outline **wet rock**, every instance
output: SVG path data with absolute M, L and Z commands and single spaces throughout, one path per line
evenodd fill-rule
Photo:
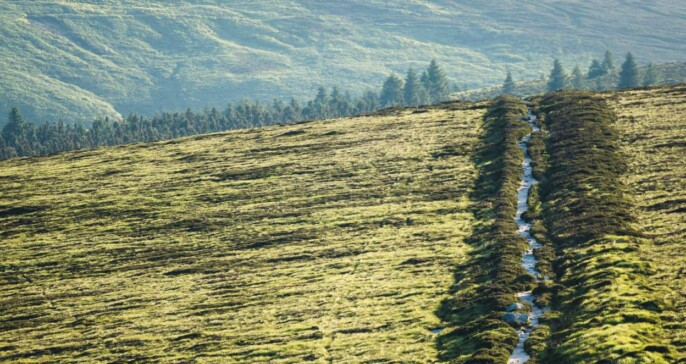
M 524 309 L 526 307 L 521 303 L 515 303 L 508 306 L 507 305 L 506 312 L 508 312 L 519 311 Z
M 519 314 L 510 312 L 502 316 L 502 319 L 509 324 L 515 327 L 524 327 L 529 325 L 529 316 L 525 314 Z

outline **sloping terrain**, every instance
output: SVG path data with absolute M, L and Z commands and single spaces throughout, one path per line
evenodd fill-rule
M 617 117 L 604 99 L 589 92 L 567 91 L 549 94 L 537 102 L 537 110 L 543 118 L 546 134 L 547 167 L 540 187 L 542 208 L 540 215 L 547 230 L 546 234 L 554 244 L 557 257 L 554 266 L 557 276 L 554 284 L 536 289 L 553 291 L 552 311 L 547 313 L 546 321 L 552 332 L 548 341 L 549 351 L 539 354 L 543 362 L 558 363 L 614 362 L 623 363 L 669 363 L 675 360 L 675 350 L 669 343 L 661 316 L 671 310 L 663 301 L 666 292 L 651 284 L 656 272 L 653 263 L 645 261 L 643 255 L 654 243 L 640 227 L 633 226 L 636 218 L 630 197 L 634 191 L 622 181 L 629 171 L 627 160 L 621 149 L 620 132 L 612 125 Z
M 441 324 L 435 313 L 453 282 L 452 271 L 470 249 L 463 242 L 472 230 L 469 195 L 477 173 L 471 159 L 485 109 L 479 104 L 451 104 L 424 112 L 401 111 L 398 115 L 346 119 L 207 135 L 164 142 L 69 153 L 38 159 L 15 159 L 0 163 L 0 230 L 3 253 L 0 274 L 0 361 L 66 362 L 148 360 L 152 361 L 269 362 L 428 362 L 437 357 L 433 329 Z
M 360 92 L 369 87 L 377 89 L 390 71 L 403 72 L 410 66 L 423 67 L 432 57 L 444 64 L 450 78 L 461 86 L 500 85 L 508 68 L 518 80 L 537 78 L 550 67 L 551 57 L 559 57 L 568 64 L 586 65 L 608 47 L 618 55 L 632 50 L 640 63 L 682 61 L 686 51 L 685 2 L 664 0 L 646 2 L 628 1 L 448 1 L 442 0 L 396 1 L 375 0 L 325 1 L 278 0 L 268 1 L 175 0 L 171 1 L 129 0 L 59 0 L 55 1 L 5 1 L 0 4 L 0 58 L 4 64 L 0 71 L 0 115 L 6 115 L 12 106 L 19 106 L 29 120 L 40 122 L 46 119 L 90 122 L 94 118 L 134 112 L 143 114 L 208 106 L 223 107 L 227 102 L 250 96 L 261 100 L 288 97 L 314 97 L 317 86 L 338 84 L 342 89 Z
M 372 116 L 234 131 L 167 141 L 66 153 L 44 158 L 20 158 L 0 162 L 0 335 L 0 361 L 59 362 L 113 361 L 306 362 L 404 362 L 503 363 L 517 342 L 517 332 L 502 319 L 508 305 L 517 302 L 516 292 L 532 289 L 538 302 L 550 308 L 523 347 L 540 363 L 614 362 L 675 363 L 686 358 L 686 260 L 683 255 L 686 226 L 686 143 L 686 89 L 683 85 L 597 94 L 569 91 L 534 98 L 530 104 L 543 132 L 532 135 L 529 148 L 535 178 L 542 182 L 532 187 L 524 219 L 532 223 L 531 232 L 543 246 L 535 251 L 540 282 L 522 269 L 521 254 L 527 247 L 512 217 L 517 206 L 523 155 L 516 142 L 529 131 L 526 103 L 508 96 L 484 103 L 448 103 L 425 109 L 391 109 Z
M 686 241 L 686 86 L 640 90 L 604 94 L 618 117 L 614 125 L 620 132 L 623 152 L 627 158 L 629 171 L 623 180 L 635 193 L 632 197 L 635 207 L 636 226 L 653 242 L 643 247 L 642 258 L 648 260 L 657 272 L 651 279 L 650 285 L 665 293 L 666 310 L 663 319 L 667 331 L 666 336 L 681 354 L 682 359 L 686 358 L 686 257 L 684 253 Z

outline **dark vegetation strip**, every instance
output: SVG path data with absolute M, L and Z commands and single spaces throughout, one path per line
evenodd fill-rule
M 641 258 L 641 246 L 652 243 L 632 228 L 632 206 L 626 197 L 627 191 L 620 178 L 627 170 L 627 162 L 620 152 L 617 131 L 610 126 L 615 117 L 604 101 L 590 93 L 580 92 L 560 92 L 547 95 L 539 101 L 539 110 L 547 130 L 547 162 L 540 158 L 547 167 L 540 190 L 542 219 L 545 225 L 540 232 L 545 232 L 554 243 L 558 259 L 555 263 L 555 269 L 561 288 L 554 290 L 553 306 L 557 311 L 548 312 L 547 322 L 552 329 L 548 350 L 539 357 L 540 361 L 554 363 L 607 362 L 673 362 L 673 349 L 662 342 L 663 333 L 659 316 L 663 306 L 658 293 L 650 286 L 649 277 L 654 272 L 647 262 Z M 550 252 L 545 252 L 543 261 L 550 261 Z
M 475 160 L 479 170 L 473 198 L 476 202 L 473 211 L 477 220 L 474 232 L 469 241 L 475 248 L 472 259 L 456 269 L 455 285 L 450 299 L 444 301 L 438 316 L 454 326 L 440 336 L 438 342 L 441 360 L 459 363 L 503 363 L 507 361 L 518 340 L 517 332 L 501 319 L 506 307 L 517 301 L 514 293 L 531 289 L 535 278 L 525 272 L 521 264 L 521 256 L 527 248 L 527 242 L 517 234 L 518 228 L 513 218 L 517 208 L 517 190 L 520 184 L 523 153 L 517 144 L 519 139 L 531 132 L 528 124 L 521 119 L 527 114 L 527 106 L 521 101 L 512 97 L 500 97 L 493 102 L 484 120 L 484 131 Z
M 530 234 L 542 245 L 533 251 L 537 260 L 536 267 L 542 278 L 533 292 L 535 296 L 534 303 L 541 307 L 549 307 L 555 294 L 561 287 L 554 282 L 555 274 L 553 265 L 555 260 L 555 250 L 553 244 L 548 237 L 547 230 L 542 218 L 542 202 L 540 198 L 540 183 L 531 186 L 527 202 L 529 208 L 521 215 L 524 220 L 531 224 Z M 534 178 L 544 184 L 548 158 L 545 144 L 546 134 L 540 119 L 536 119 L 536 125 L 541 128 L 541 132 L 531 134 L 531 138 L 528 145 L 528 151 L 532 161 L 532 170 Z M 533 329 L 524 346 L 525 351 L 530 355 L 529 364 L 537 363 L 541 355 L 545 352 L 551 332 L 549 322 L 554 315 L 545 314 L 539 320 L 539 325 Z
M 531 234 L 542 246 L 534 251 L 537 261 L 537 269 L 543 278 L 551 279 L 555 276 L 553 265 L 555 258 L 555 253 L 553 245 L 548 236 L 547 230 L 542 219 L 542 203 L 540 197 L 540 187 L 546 180 L 545 173 L 547 166 L 547 161 L 548 157 L 545 145 L 546 132 L 541 123 L 540 118 L 536 121 L 543 130 L 538 133 L 533 133 L 529 145 L 529 154 L 532 159 L 533 176 L 542 184 L 536 184 L 531 187 L 529 194 L 528 201 L 529 208 L 522 216 L 525 220 L 531 223 Z M 535 293 L 537 297 L 537 302 L 542 306 L 549 306 L 551 302 L 551 288 L 548 282 L 541 281 Z

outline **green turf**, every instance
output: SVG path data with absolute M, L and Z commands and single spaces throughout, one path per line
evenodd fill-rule
M 686 257 L 683 253 L 686 236 L 686 157 L 686 87 L 682 86 L 668 88 L 659 88 L 603 94 L 618 117 L 613 126 L 620 132 L 621 150 L 628 161 L 628 170 L 623 179 L 624 183 L 634 191 L 630 197 L 635 207 L 635 225 L 652 243 L 642 247 L 642 259 L 650 263 L 655 272 L 648 284 L 664 293 L 665 310 L 662 315 L 666 337 L 678 351 L 682 359 L 686 361 Z
M 518 302 L 514 293 L 532 288 L 533 277 L 527 274 L 521 264 L 521 257 L 527 246 L 526 241 L 519 236 L 517 226 L 513 218 L 516 212 L 517 191 L 521 178 L 521 163 L 524 156 L 518 145 L 520 138 L 529 133 L 531 127 L 521 118 L 527 114 L 527 109 L 523 101 L 510 97 L 501 97 L 493 101 L 484 119 L 484 130 L 474 159 L 479 171 L 473 196 L 476 202 L 472 210 L 475 216 L 475 228 L 469 241 L 474 248 L 469 260 L 456 269 L 453 297 L 445 301 L 439 315 L 452 327 L 439 339 L 440 359 L 456 363 L 497 363 L 506 362 L 518 340 L 517 332 L 500 318 L 508 305 Z
M 442 324 L 434 312 L 448 295 L 455 267 L 471 249 L 463 242 L 473 231 L 470 195 L 477 172 L 470 158 L 478 137 L 484 108 L 465 110 L 433 109 L 426 112 L 398 111 L 398 115 L 337 120 L 199 136 L 165 142 L 75 152 L 39 159 L 16 159 L 0 163 L 0 231 L 4 252 L 0 272 L 0 361 L 71 362 L 108 361 L 314 362 L 427 362 L 437 358 L 434 329 Z
M 556 264 L 557 278 L 564 288 L 554 296 L 552 308 L 563 313 L 559 320 L 551 322 L 553 331 L 549 341 L 550 352 L 543 354 L 542 361 L 561 363 L 595 362 L 602 361 L 624 363 L 666 363 L 674 361 L 677 355 L 667 339 L 661 315 L 665 312 L 664 291 L 651 285 L 655 271 L 654 266 L 642 258 L 654 242 L 645 236 L 634 224 L 637 218 L 629 196 L 632 190 L 622 180 L 629 172 L 626 158 L 620 148 L 620 133 L 614 127 L 616 117 L 603 98 L 582 92 L 563 92 L 548 95 L 539 102 L 538 109 L 544 118 L 548 137 L 546 141 L 548 156 L 544 182 L 541 187 L 543 206 L 541 216 L 547 228 L 547 234 L 554 241 L 558 257 Z
M 427 109 L 388 110 L 371 116 L 220 133 L 147 144 L 138 144 L 0 162 L 0 289 L 0 361 L 53 362 L 189 361 L 208 362 L 503 362 L 516 341 L 513 330 L 498 319 L 516 291 L 532 285 L 517 263 L 522 247 L 514 237 L 513 196 L 521 176 L 521 151 L 512 144 L 527 131 L 522 102 L 507 98 L 488 103 L 471 104 L 449 103 Z M 681 253 L 686 229 L 684 205 L 685 87 L 676 86 L 598 94 L 564 93 L 532 100 L 545 122 L 544 131 L 533 138 L 529 147 L 540 188 L 531 189 L 529 217 L 544 248 L 537 252 L 540 271 L 554 280 L 536 287 L 538 298 L 553 307 L 526 345 L 540 363 L 585 362 L 679 362 L 686 352 L 686 261 Z

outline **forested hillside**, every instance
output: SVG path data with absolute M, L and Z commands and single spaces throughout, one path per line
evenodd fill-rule
M 367 114 L 386 108 L 428 105 L 446 101 L 451 97 L 446 74 L 436 60 L 432 60 L 420 77 L 412 67 L 408 69 L 405 81 L 394 75 L 389 75 L 379 93 L 368 91 L 362 96 L 354 99 L 347 93 L 342 93 L 336 86 L 330 90 L 320 87 L 315 98 L 303 105 L 294 97 L 287 103 L 278 100 L 266 105 L 258 101 L 244 100 L 234 105 L 230 104 L 221 112 L 213 108 L 194 113 L 189 107 L 185 112 L 163 112 L 151 118 L 132 113 L 125 120 L 98 118 L 87 128 L 80 124 L 73 125 L 62 121 L 36 124 L 25 120 L 19 108 L 13 107 L 0 134 L 0 160 L 25 156 L 42 156 L 67 151 L 140 142 L 149 142 L 199 134 L 243 128 L 250 128 Z
M 39 123 L 45 120 L 89 123 L 97 117 L 115 117 L 133 112 L 149 116 L 159 111 L 182 111 L 189 107 L 198 110 L 206 106 L 221 108 L 244 97 L 262 100 L 314 97 L 318 86 L 335 86 L 361 94 L 367 87 L 376 89 L 390 72 L 402 73 L 410 66 L 418 67 L 434 57 L 444 63 L 451 81 L 464 88 L 500 83 L 509 68 L 517 80 L 539 78 L 554 54 L 568 64 L 586 65 L 598 53 L 609 47 L 619 55 L 632 50 L 641 64 L 684 60 L 686 4 L 679 1 L 661 0 L 648 2 L 604 1 L 565 2 L 555 1 L 513 1 L 465 2 L 443 1 L 300 1 L 296 0 L 227 2 L 214 0 L 134 1 L 60 0 L 56 1 L 7 1 L 0 3 L 0 56 L 3 60 L 0 77 L 0 115 L 7 115 L 13 106 L 19 107 L 28 119 Z

